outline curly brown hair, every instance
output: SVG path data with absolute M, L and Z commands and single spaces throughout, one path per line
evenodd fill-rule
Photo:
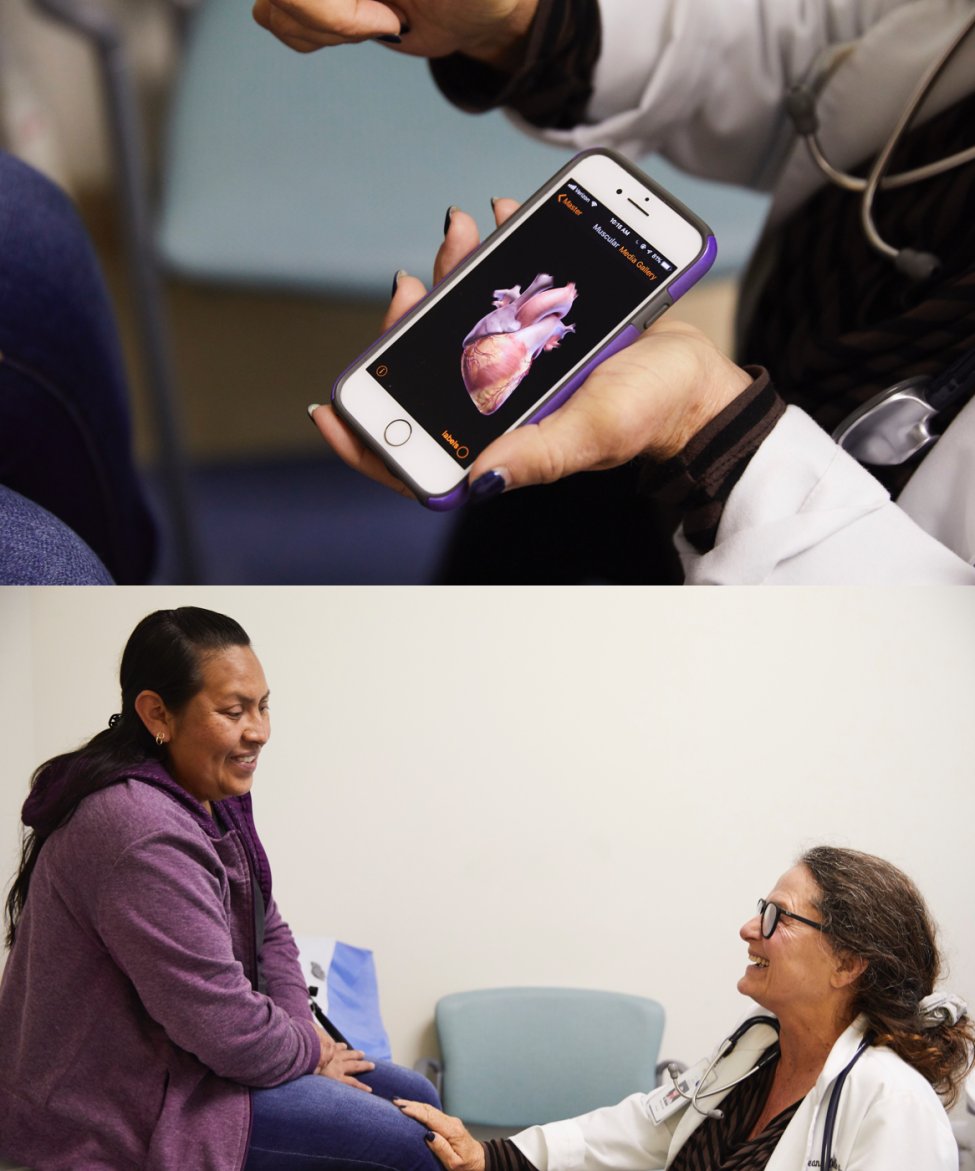
M 931 993 L 942 969 L 936 927 L 914 882 L 895 866 L 876 856 L 845 848 L 822 846 L 807 850 L 798 861 L 809 869 L 820 890 L 818 909 L 824 927 L 835 947 L 865 960 L 867 965 L 855 988 L 851 1011 L 865 1015 L 876 1045 L 886 1045 L 927 1079 L 949 1107 L 956 1101 L 960 1085 L 972 1067 L 975 1030 L 968 1014 L 953 1024 L 947 1021 L 930 1028 L 919 1018 L 919 1002 Z

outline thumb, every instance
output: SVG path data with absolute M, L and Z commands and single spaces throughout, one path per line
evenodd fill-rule
M 473 464 L 469 476 L 473 499 L 483 499 L 514 488 L 550 483 L 580 471 L 610 468 L 625 462 L 637 453 L 638 445 L 620 443 L 619 429 L 606 416 L 605 409 L 594 411 L 576 396 L 538 424 L 526 424 L 501 436 L 487 447 Z

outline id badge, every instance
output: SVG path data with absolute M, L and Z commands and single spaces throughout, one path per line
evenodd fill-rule
M 702 1081 L 708 1062 L 704 1059 L 679 1074 L 676 1080 L 670 1085 L 661 1086 L 647 1096 L 646 1103 L 647 1112 L 654 1123 L 658 1125 L 678 1110 L 684 1107 Z

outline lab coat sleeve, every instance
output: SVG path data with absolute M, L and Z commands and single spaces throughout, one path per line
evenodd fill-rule
M 802 585 L 975 584 L 975 569 L 919 527 L 892 501 L 883 486 L 844 451 L 800 409 L 790 406 L 749 463 L 725 505 L 714 548 L 702 556 L 688 543 L 679 530 L 675 539 L 688 584 L 789 584 Z
M 610 143 L 635 156 L 656 150 L 692 173 L 760 188 L 770 187 L 794 135 L 783 111 L 782 96 L 793 85 L 807 77 L 829 51 L 854 41 L 889 11 L 919 0 L 652 0 L 601 0 L 602 50 L 594 75 L 594 92 L 585 124 L 567 132 L 547 131 L 544 137 L 578 148 Z
M 654 1171 L 665 1166 L 672 1135 L 667 1123 L 655 1125 L 646 1111 L 646 1094 L 638 1093 L 629 1096 L 616 1106 L 603 1108 L 575 1118 L 530 1128 L 511 1139 L 539 1171 Z
M 844 1164 L 843 1171 L 876 1171 L 879 1167 L 889 1171 L 957 1171 L 959 1164 L 958 1148 L 946 1112 L 936 1098 L 919 1102 L 917 1094 L 905 1093 L 884 1095 L 865 1113 L 852 1145 L 848 1159 Z

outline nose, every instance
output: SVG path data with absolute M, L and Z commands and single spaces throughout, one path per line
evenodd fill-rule
M 757 911 L 741 927 L 739 932 L 740 938 L 747 942 L 760 938 L 761 934 L 760 917 Z
M 244 730 L 243 736 L 247 741 L 261 745 L 266 743 L 270 735 L 270 717 L 268 712 L 257 712 L 252 716 Z

